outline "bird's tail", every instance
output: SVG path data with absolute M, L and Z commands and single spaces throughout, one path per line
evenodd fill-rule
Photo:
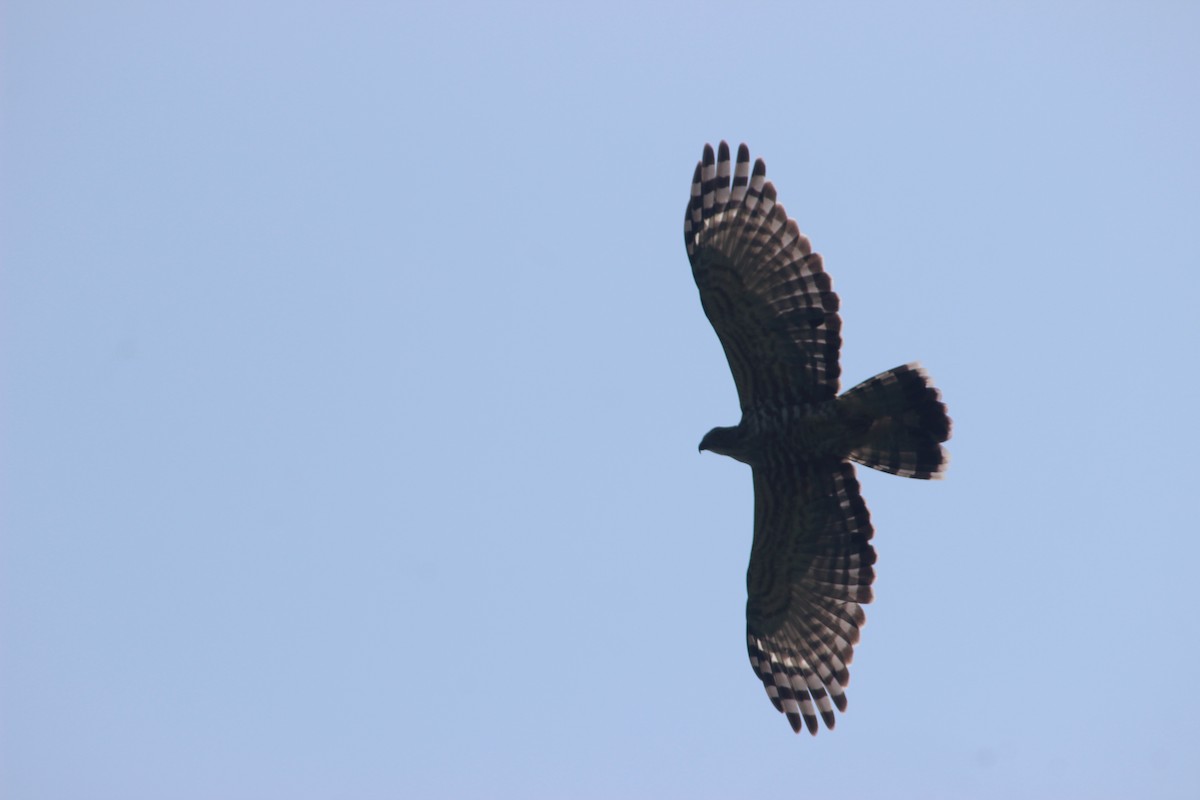
M 873 421 L 865 443 L 849 452 L 850 459 L 866 466 L 896 475 L 921 479 L 941 478 L 948 463 L 948 454 L 939 444 L 949 439 L 951 424 L 946 408 L 926 372 L 916 362 L 889 370 L 867 380 L 847 391 L 840 399 L 854 416 L 865 415 Z

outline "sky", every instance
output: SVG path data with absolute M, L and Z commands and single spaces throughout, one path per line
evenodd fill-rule
M 0 788 L 3 798 L 700 798 L 786 796 L 921 798 L 1193 798 L 1200 794 L 1200 625 L 1193 576 L 1200 548 L 1193 501 L 1200 293 L 1200 6 L 1192 2 L 630 3 L 8 2 L 0 10 Z M 742 632 L 753 498 L 746 466 L 695 448 L 709 427 L 736 424 L 739 404 L 722 350 L 701 310 L 681 237 L 691 175 L 704 145 L 726 139 L 765 159 L 782 203 L 821 253 L 841 299 L 844 388 L 895 365 L 921 360 L 955 419 L 947 480 L 923 483 L 859 469 L 879 556 L 875 594 L 836 731 L 797 736 L 772 708 L 748 665 Z

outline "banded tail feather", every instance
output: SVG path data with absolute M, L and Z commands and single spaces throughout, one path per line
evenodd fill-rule
M 886 371 L 863 382 L 844 393 L 840 400 L 853 415 L 865 414 L 873 420 L 866 443 L 853 449 L 849 455 L 850 459 L 865 466 L 896 475 L 920 479 L 937 479 L 942 477 L 948 464 L 948 455 L 940 443 L 949 440 L 951 423 L 939 394 L 925 370 L 915 362 Z

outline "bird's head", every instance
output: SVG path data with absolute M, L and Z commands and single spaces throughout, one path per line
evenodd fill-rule
M 699 452 L 709 451 L 719 454 L 729 456 L 741 461 L 747 461 L 745 435 L 740 427 L 716 427 L 709 431 L 702 439 L 699 445 Z

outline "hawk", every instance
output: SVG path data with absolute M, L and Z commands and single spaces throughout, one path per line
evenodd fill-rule
M 761 158 L 751 167 L 748 147 L 741 145 L 732 166 L 728 144 L 721 142 L 717 153 L 707 144 L 694 175 L 683 228 L 687 251 L 704 310 L 724 349 L 737 389 L 743 418 L 736 427 L 716 427 L 704 436 L 698 448 L 729 456 L 752 467 L 755 504 L 753 540 L 747 578 L 747 640 L 750 662 L 775 708 L 786 716 L 794 731 L 818 732 L 818 714 L 828 729 L 835 727 L 834 707 L 845 712 L 849 665 L 865 619 L 862 605 L 871 602 L 875 557 L 869 513 L 860 493 L 853 462 L 900 476 L 921 479 L 940 478 L 949 460 L 940 443 L 950 439 L 950 419 L 926 372 L 915 363 L 888 370 L 839 395 L 840 306 L 820 257 L 779 203 Z

